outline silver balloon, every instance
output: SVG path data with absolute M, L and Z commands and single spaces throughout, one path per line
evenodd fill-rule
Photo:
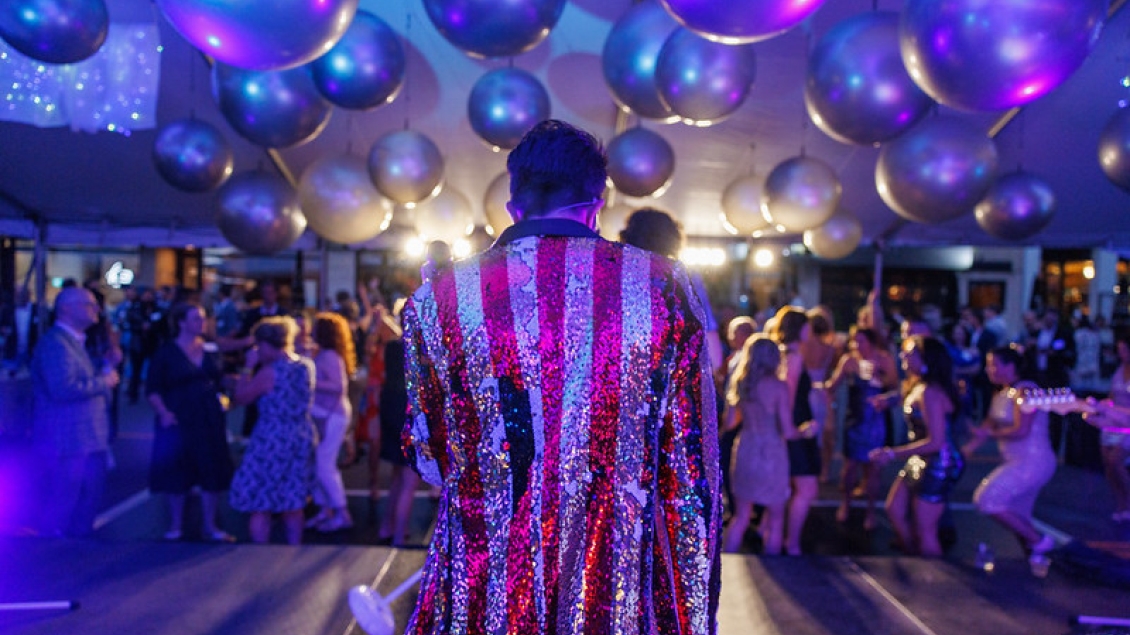
M 801 232 L 819 226 L 828 220 L 836 210 L 842 196 L 842 186 L 834 170 L 822 161 L 811 157 L 801 156 L 785 160 L 776 166 L 767 176 L 761 198 L 761 209 L 766 221 L 789 232 Z
M 728 44 L 751 43 L 771 38 L 793 28 L 821 7 L 825 0 L 733 0 L 717 1 L 695 0 L 661 0 L 667 9 L 681 24 L 707 38 Z
M 899 48 L 898 14 L 894 12 L 866 12 L 840 22 L 821 38 L 810 56 L 805 89 L 805 102 L 810 117 L 819 128 L 837 141 L 865 145 L 877 144 L 896 137 L 921 119 L 935 102 L 913 82 L 905 68 Z
M 298 185 L 298 192 L 302 209 L 310 228 L 321 237 L 334 242 L 348 244 L 363 242 L 375 236 L 388 226 L 392 213 L 391 204 L 383 198 L 373 185 L 363 159 L 350 155 L 338 155 L 320 158 L 304 170 Z
M 668 142 L 656 133 L 637 126 L 614 137 L 607 147 L 608 164 L 607 173 L 617 190 L 628 196 L 641 197 L 657 195 L 667 188 L 675 169 L 675 154 Z
M 441 191 L 434 197 L 416 206 L 413 214 L 417 230 L 422 240 L 426 242 L 441 240 L 453 246 L 458 240 L 466 238 L 474 228 L 474 217 L 469 199 L 464 194 L 446 184 Z
M 1098 155 L 1100 166 L 1108 178 L 1115 184 L 1124 189 L 1130 190 L 1130 108 L 1119 108 L 1110 118 L 1105 125 L 1100 136 L 1098 148 Z
M 535 76 L 528 72 L 517 68 L 504 68 L 488 72 L 476 82 L 472 89 L 468 102 L 468 117 L 475 133 L 494 148 L 511 149 L 517 146 L 526 132 L 539 122 L 549 118 L 550 112 L 550 95 Z
M 473 56 L 487 58 L 516 56 L 534 47 L 544 39 L 556 24 L 566 4 L 565 0 L 424 0 L 423 4 L 429 18 L 443 37 L 456 47 Z
M 222 63 L 246 69 L 263 70 L 278 70 L 295 67 L 313 60 L 329 51 L 346 31 L 357 10 L 359 0 L 242 0 L 238 1 L 156 0 L 156 4 L 171 24 L 187 41 L 207 55 Z
M 953 117 L 935 117 L 926 120 L 908 132 L 883 146 L 876 167 L 876 186 L 881 198 L 898 214 L 910 220 L 923 223 L 940 223 L 969 213 L 984 196 L 996 177 L 999 156 L 992 139 L 963 120 Z
M 601 236 L 607 240 L 614 241 L 619 241 L 619 234 L 626 227 L 627 219 L 637 207 L 624 203 L 618 203 L 611 206 L 606 206 L 599 211 L 598 220 L 599 232 Z
M 270 148 L 285 148 L 299 145 L 317 136 L 328 123 L 333 108 L 320 94 L 306 69 L 301 68 L 279 71 L 263 71 L 245 70 L 218 63 L 212 69 L 213 94 L 222 114 L 236 132 L 253 143 Z
M 655 76 L 657 58 L 668 37 L 679 28 L 678 24 L 657 0 L 644 0 L 633 5 L 613 26 L 604 44 L 602 58 L 604 78 L 616 102 L 640 117 L 668 122 L 678 118 L 660 98 Z
M 1002 177 L 991 187 L 983 200 L 976 205 L 975 212 L 976 220 L 985 232 L 997 238 L 1014 241 L 1027 239 L 1039 233 L 1052 219 L 1056 206 L 1055 194 L 1045 181 L 1027 172 L 1017 172 Z
M 402 87 L 405 74 L 406 58 L 398 34 L 377 16 L 365 11 L 358 11 L 346 33 L 329 52 L 310 63 L 309 67 L 316 86 L 323 96 L 333 104 L 350 109 L 369 109 L 393 101 Z
M 745 102 L 756 76 L 756 59 L 752 45 L 728 45 L 708 40 L 687 29 L 679 28 L 667 39 L 658 57 L 655 75 L 661 100 L 687 123 L 700 125 L 718 122 L 728 116 Z
M 862 238 L 862 226 L 859 220 L 849 213 L 841 210 L 837 212 L 823 224 L 816 228 L 805 231 L 803 235 L 803 244 L 818 257 L 828 259 L 841 259 L 851 254 L 858 246 Z
M 301 209 L 297 192 L 285 179 L 274 174 L 258 172 L 236 174 L 218 192 L 218 205 L 217 224 L 222 234 L 232 245 L 249 254 L 264 255 L 275 253 L 291 246 L 304 233 L 306 221 Z
M 721 197 L 721 205 L 725 222 L 736 230 L 740 236 L 747 237 L 752 236 L 771 227 L 764 217 L 761 211 L 761 197 L 764 184 L 764 177 L 751 174 L 735 179 L 724 190 Z
M 506 206 L 510 198 L 510 180 L 508 172 L 503 172 L 493 179 L 489 185 L 484 196 L 483 205 L 487 223 L 493 231 L 493 235 L 497 236 L 505 229 L 514 223 Z
M 233 172 L 234 158 L 231 146 L 217 128 L 206 122 L 190 118 L 173 121 L 165 125 L 158 131 L 153 148 L 153 159 L 160 175 L 173 186 L 189 192 L 203 192 L 216 188 L 227 180 Z
M 902 57 L 911 76 L 933 98 L 946 105 L 967 110 L 1002 110 L 1026 104 L 1046 94 L 1067 79 L 1082 63 L 1096 44 L 1108 7 L 1108 0 L 1074 0 L 1062 2 L 1032 2 L 1028 0 L 948 0 L 907 0 L 902 12 L 900 30 Z
M 444 172 L 444 160 L 438 148 L 430 138 L 414 130 L 404 130 L 387 134 L 376 140 L 371 148 L 368 159 L 369 174 L 376 188 L 383 194 L 395 202 L 403 204 L 413 204 L 424 200 L 437 193 L 442 184 Z
M 108 34 L 109 16 L 104 0 L 5 0 L 0 6 L 0 38 L 27 57 L 51 64 L 67 64 L 81 61 L 94 55 L 103 44 Z

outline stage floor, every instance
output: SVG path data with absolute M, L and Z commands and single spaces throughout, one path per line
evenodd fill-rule
M 151 634 L 272 635 L 286 634 L 363 635 L 349 614 L 346 598 L 349 586 L 368 583 L 387 593 L 423 563 L 424 551 L 373 547 L 217 545 L 186 543 L 79 541 L 37 538 L 0 538 L 0 602 L 78 601 L 80 607 L 71 611 L 0 611 L 0 632 L 12 635 L 52 635 L 65 632 L 89 635 Z M 894 557 L 832 557 L 766 558 L 732 555 L 724 556 L 720 624 L 723 635 L 984 634 L 1060 635 L 1071 631 L 1068 620 L 1074 614 L 1127 615 L 1130 599 L 1128 592 L 1069 577 L 1055 570 L 1044 580 L 1032 578 L 1021 561 L 1004 561 L 992 575 L 959 563 Z M 393 603 L 398 625 L 402 629 L 416 594 L 409 592 Z

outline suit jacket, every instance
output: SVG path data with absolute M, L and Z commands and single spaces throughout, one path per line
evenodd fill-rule
M 720 576 L 719 542 L 722 511 L 714 389 L 703 329 L 703 311 L 681 266 L 669 259 L 601 238 L 581 224 L 565 220 L 531 220 L 509 227 L 489 251 L 440 270 L 411 297 L 404 314 L 410 416 L 404 431 L 405 451 L 425 480 L 443 487 L 437 523 L 409 633 L 488 632 L 535 633 L 714 633 Z
M 31 365 L 34 396 L 34 437 L 38 446 L 48 454 L 59 456 L 89 453 L 108 449 L 109 434 L 108 409 L 110 388 L 80 343 L 57 324 L 47 331 L 39 342 L 34 352 Z

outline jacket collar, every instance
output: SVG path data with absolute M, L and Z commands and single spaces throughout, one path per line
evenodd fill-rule
M 525 237 L 538 236 L 577 237 L 598 238 L 599 234 L 580 222 L 561 218 L 535 218 L 524 220 L 509 227 L 501 234 L 493 246 L 503 246 Z

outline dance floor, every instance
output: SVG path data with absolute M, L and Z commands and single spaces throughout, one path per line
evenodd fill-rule
M 214 545 L 198 543 L 124 543 L 32 538 L 0 538 L 0 603 L 75 601 L 77 609 L 0 611 L 0 634 L 29 635 L 81 633 L 85 635 L 156 634 L 270 635 L 289 634 L 361 635 L 346 606 L 348 587 L 368 583 L 387 593 L 421 566 L 425 552 L 377 547 Z M 959 563 L 894 557 L 837 557 L 763 558 L 736 555 L 724 557 L 720 623 L 723 635 L 979 634 L 1058 635 L 1072 631 L 1067 620 L 1074 614 L 1128 615 L 1130 593 L 1053 572 L 1046 580 L 1033 579 L 1020 561 L 1003 562 L 992 575 Z M 409 592 L 392 604 L 402 630 L 415 594 Z

